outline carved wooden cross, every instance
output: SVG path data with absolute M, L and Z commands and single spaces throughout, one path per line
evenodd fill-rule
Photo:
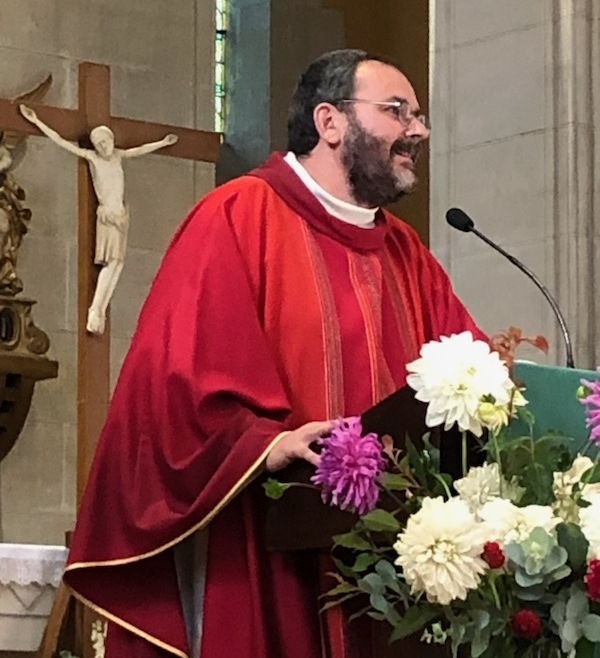
M 78 170 L 79 192 L 78 254 L 78 318 L 77 447 L 77 502 L 81 500 L 93 454 L 105 417 L 110 394 L 110 323 L 108 317 L 104 335 L 90 335 L 86 330 L 87 311 L 92 299 L 99 269 L 94 263 L 96 212 L 96 199 L 87 163 L 79 158 Z M 97 125 L 108 125 L 114 133 L 116 146 L 125 149 L 143 143 L 157 141 L 169 133 L 175 133 L 179 139 L 176 144 L 157 152 L 161 155 L 216 163 L 220 147 L 220 134 L 112 116 L 110 109 L 110 70 L 108 66 L 83 62 L 79 67 L 79 108 L 75 110 L 31 104 L 41 120 L 48 124 L 67 140 L 76 141 L 85 136 Z M 22 117 L 16 104 L 0 98 L 0 130 L 12 130 L 32 135 L 41 135 L 35 127 Z M 52 645 L 55 637 L 48 637 L 48 633 L 57 635 L 62 621 L 59 616 L 49 620 L 45 641 Z M 86 646 L 82 654 L 89 654 Z M 61 589 L 60 596 L 67 596 Z

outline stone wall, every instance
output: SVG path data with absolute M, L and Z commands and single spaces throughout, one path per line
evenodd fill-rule
M 192 0 L 94 0 L 88 3 L 75 0 L 3 0 L 0 25 L 0 97 L 11 97 L 36 84 L 49 71 L 55 79 L 44 103 L 73 108 L 77 105 L 77 66 L 82 61 L 95 61 L 112 66 L 112 114 L 209 130 L 213 130 L 213 2 Z M 14 174 L 25 189 L 33 215 L 30 232 L 23 242 L 19 271 L 25 283 L 25 294 L 38 300 L 34 316 L 38 325 L 48 333 L 52 342 L 50 356 L 60 362 L 59 379 L 37 384 L 30 415 L 16 446 L 0 466 L 1 540 L 16 542 L 63 543 L 64 531 L 72 527 L 75 512 L 76 400 L 77 173 L 75 159 L 43 138 L 30 138 L 26 157 Z M 214 165 L 152 156 L 126 163 L 127 194 L 132 216 L 128 258 L 112 307 L 112 339 L 111 368 L 113 383 L 136 323 L 139 308 L 172 233 L 193 203 L 214 185 Z
M 457 290 L 487 331 L 493 332 L 514 323 L 530 333 L 543 332 L 553 344 L 548 362 L 564 364 L 564 352 L 553 314 L 537 289 L 520 272 L 472 235 L 458 233 L 445 225 L 444 212 L 451 206 L 463 207 L 474 219 L 478 228 L 525 262 L 555 294 L 572 330 L 577 365 L 593 368 L 599 362 L 594 287 L 599 279 L 593 256 L 598 247 L 598 223 L 593 220 L 598 203 L 598 149 L 594 140 L 599 123 L 600 76 L 600 8 L 595 0 L 507 0 L 501 3 L 491 0 L 433 1 L 431 41 L 431 112 L 434 126 L 431 149 L 432 212 L 430 225 L 432 247 L 450 272 Z M 525 351 L 524 355 L 545 361 L 540 354 Z

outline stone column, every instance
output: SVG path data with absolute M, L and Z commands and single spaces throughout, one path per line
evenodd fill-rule
M 553 173 L 551 190 L 552 198 L 552 219 L 554 231 L 555 283 L 559 301 L 573 334 L 575 360 L 582 368 L 600 365 L 599 324 L 597 317 L 600 305 L 594 293 L 596 285 L 600 283 L 598 265 L 599 225 L 595 217 L 599 207 L 598 159 L 599 151 L 595 138 L 598 125 L 600 96 L 599 23 L 600 10 L 595 0 L 553 0 L 551 75 L 553 127 L 552 136 Z
M 448 230 L 443 219 L 448 206 L 461 206 L 473 216 L 479 228 L 530 266 L 554 294 L 565 315 L 572 334 L 576 365 L 591 369 L 600 362 L 598 308 L 593 289 L 599 278 L 594 256 L 600 244 L 600 232 L 595 216 L 600 188 L 597 176 L 600 155 L 595 138 L 600 119 L 600 8 L 595 0 L 508 0 L 500 4 L 493 0 L 457 0 L 451 3 L 431 0 L 431 112 L 433 121 L 432 148 L 431 245 L 450 273 L 457 289 L 486 331 L 493 332 L 515 323 L 530 333 L 544 333 L 551 341 L 550 363 L 565 363 L 563 341 L 553 314 L 537 289 L 523 275 L 472 236 Z M 523 356 L 544 362 L 543 355 L 525 350 Z

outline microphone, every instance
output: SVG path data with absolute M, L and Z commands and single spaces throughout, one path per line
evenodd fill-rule
M 571 338 L 564 318 L 555 300 L 546 287 L 531 270 L 516 258 L 507 252 L 501 247 L 475 228 L 474 222 L 462 209 L 456 208 L 450 208 L 446 214 L 446 220 L 452 227 L 463 232 L 472 232 L 482 240 L 505 257 L 525 274 L 540 290 L 552 308 L 559 324 L 565 345 L 566 353 L 566 366 L 569 368 L 575 368 L 574 363 Z

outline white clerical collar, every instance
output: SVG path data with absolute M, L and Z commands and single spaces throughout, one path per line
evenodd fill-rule
M 374 220 L 376 212 L 379 208 L 364 208 L 354 204 L 339 199 L 328 192 L 316 182 L 298 160 L 296 156 L 293 152 L 288 152 L 284 158 L 285 162 L 291 167 L 305 185 L 314 195 L 328 213 L 341 220 L 362 228 L 373 228 L 375 224 Z

